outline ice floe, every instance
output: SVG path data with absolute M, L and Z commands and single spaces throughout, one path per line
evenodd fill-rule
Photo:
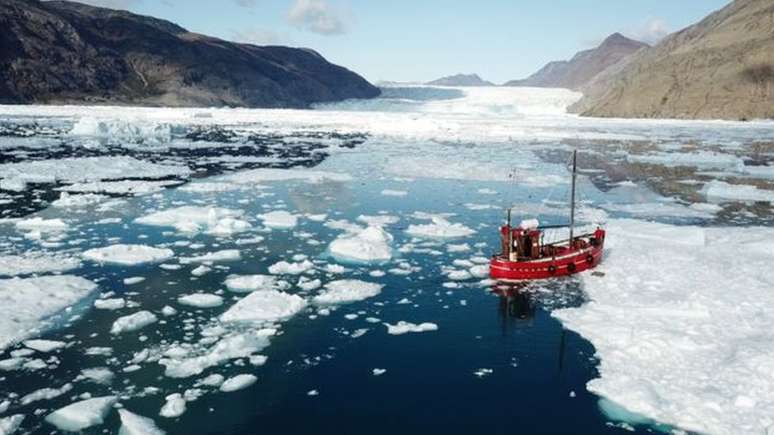
M 412 224 L 407 228 L 406 232 L 412 236 L 428 238 L 457 238 L 469 236 L 475 233 L 475 230 L 471 229 L 460 223 L 452 223 L 445 217 L 441 215 L 433 215 L 421 213 L 413 216 L 420 219 L 428 219 L 432 222 L 428 224 Z
M 238 293 L 247 293 L 259 290 L 268 290 L 277 289 L 279 282 L 275 276 L 269 275 L 263 275 L 258 274 L 254 275 L 231 275 L 226 278 L 225 285 L 230 291 Z
M 158 318 L 151 312 L 143 310 L 136 313 L 118 318 L 113 324 L 110 332 L 113 334 L 119 334 L 136 331 L 145 327 L 158 321 Z
M 65 275 L 61 276 L 47 276 L 22 279 L 18 278 L 0 280 L 0 349 L 35 335 L 47 327 L 52 316 L 83 299 L 96 290 L 97 285 L 91 281 L 80 277 Z
M 232 392 L 240 390 L 249 387 L 257 382 L 257 377 L 253 375 L 249 374 L 241 374 L 227 379 L 221 384 L 220 389 L 221 392 Z
M 306 307 L 307 303 L 304 299 L 298 296 L 275 290 L 264 290 L 251 293 L 239 301 L 220 316 L 221 321 L 232 323 L 268 323 L 288 319 Z
M 194 233 L 203 232 L 214 235 L 226 236 L 250 230 L 251 226 L 247 221 L 239 218 L 243 216 L 243 211 L 216 207 L 183 206 L 152 213 L 135 219 L 135 223 L 154 226 L 171 227 L 182 233 Z
M 746 185 L 730 184 L 722 181 L 714 180 L 703 186 L 702 193 L 710 200 L 718 200 L 727 202 L 732 201 L 755 201 L 774 202 L 774 191 L 762 189 L 752 185 Z
M 178 304 L 200 308 L 212 308 L 220 306 L 223 304 L 223 297 L 213 294 L 197 293 L 195 294 L 183 295 L 177 298 Z
M 38 252 L 27 252 L 21 255 L 10 255 L 0 256 L 0 276 L 10 276 L 47 273 L 52 272 L 63 272 L 78 268 L 81 266 L 80 260 L 67 255 Z
M 332 255 L 337 258 L 346 261 L 360 261 L 364 262 L 387 261 L 392 258 L 392 251 L 390 244 L 393 240 L 392 236 L 388 233 L 379 225 L 371 225 L 365 228 L 358 227 L 351 230 L 340 236 L 330 243 L 329 250 Z
M 186 401 L 180 393 L 176 393 L 166 396 L 166 402 L 161 409 L 159 415 L 166 418 L 176 418 L 180 416 L 185 413 L 186 409 Z
M 23 342 L 24 346 L 28 348 L 39 352 L 46 353 L 66 347 L 68 343 L 54 340 L 33 339 L 31 340 L 27 340 Z
M 163 435 L 166 433 L 157 427 L 155 423 L 152 419 L 135 414 L 125 409 L 119 409 L 118 411 L 121 422 L 121 426 L 118 433 L 120 435 Z
M 376 296 L 382 292 L 383 285 L 354 279 L 339 280 L 333 281 L 326 284 L 323 291 L 313 298 L 313 302 L 318 305 L 346 304 L 363 300 Z
M 334 182 L 345 182 L 353 180 L 350 175 L 338 173 L 312 170 L 298 169 L 281 169 L 264 168 L 258 169 L 243 171 L 221 177 L 222 181 L 240 184 L 258 184 L 266 182 L 280 181 L 299 180 L 311 183 L 319 183 L 327 181 Z
M 83 207 L 99 203 L 107 199 L 107 196 L 94 194 L 71 195 L 67 192 L 62 192 L 59 199 L 55 200 L 50 204 L 54 207 L 65 208 L 72 208 Z
M 774 281 L 767 272 L 774 257 L 774 232 L 769 228 L 706 228 L 670 225 L 629 220 L 608 221 L 608 254 L 595 274 L 582 274 L 584 287 L 591 301 L 580 307 L 553 312 L 568 328 L 576 331 L 592 342 L 600 359 L 599 378 L 588 382 L 588 389 L 634 412 L 683 429 L 704 433 L 765 433 L 771 426 L 774 413 L 774 357 L 769 348 L 774 340 L 774 317 L 763 307 L 774 306 Z
M 83 258 L 99 263 L 123 265 L 135 265 L 160 262 L 174 257 L 174 253 L 171 249 L 165 248 L 159 248 L 143 245 L 134 245 L 118 244 L 100 248 L 89 249 L 82 254 Z
M 57 410 L 48 415 L 45 420 L 60 430 L 70 432 L 78 432 L 90 427 L 102 424 L 105 418 L 118 399 L 114 396 L 107 396 L 103 397 L 93 398 L 73 403 Z
M 197 263 L 203 263 L 226 262 L 241 260 L 241 254 L 239 250 L 233 249 L 228 249 L 211 252 L 201 255 L 189 257 L 180 257 L 180 263 L 184 264 Z
M 422 323 L 420 324 L 416 324 L 404 321 L 400 321 L 396 324 L 392 325 L 388 323 L 383 323 L 387 328 L 388 334 L 393 335 L 402 335 L 408 333 L 418 333 L 430 331 L 434 331 L 438 330 L 437 324 L 429 322 Z
M 307 260 L 303 260 L 303 261 L 292 263 L 285 261 L 281 261 L 276 263 L 272 265 L 268 268 L 269 273 L 276 275 L 286 274 L 293 275 L 298 275 L 310 271 L 314 269 L 314 265 L 311 261 Z
M 285 211 L 281 210 L 258 215 L 257 217 L 262 220 L 265 226 L 269 228 L 280 229 L 289 229 L 295 227 L 298 221 L 298 216 Z

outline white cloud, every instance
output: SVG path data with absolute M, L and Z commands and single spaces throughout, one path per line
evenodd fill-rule
M 671 30 L 667 23 L 662 19 L 658 18 L 649 18 L 638 27 L 629 32 L 632 38 L 653 45 L 657 43 L 666 36 L 671 33 Z
M 271 29 L 259 27 L 245 29 L 232 31 L 232 40 L 236 42 L 246 43 L 258 45 L 288 45 L 290 39 L 287 35 L 279 33 Z
M 295 0 L 288 14 L 288 21 L 293 25 L 299 28 L 315 33 L 326 35 L 335 35 L 345 33 L 347 29 L 345 24 L 338 11 L 334 10 L 325 0 Z
M 142 2 L 142 0 L 78 0 L 79 2 L 90 5 L 95 6 L 109 8 L 111 9 L 128 10 Z

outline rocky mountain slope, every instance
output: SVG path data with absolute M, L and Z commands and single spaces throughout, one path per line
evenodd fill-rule
M 477 74 L 457 74 L 455 75 L 445 77 L 426 83 L 427 85 L 440 86 L 459 86 L 463 87 L 486 86 L 494 86 L 494 84 L 488 81 L 484 80 Z
M 170 22 L 126 12 L 94 7 L 68 1 L 0 0 L 0 103 L 68 103 L 194 106 L 306 107 L 312 103 L 334 101 L 350 98 L 367 98 L 379 95 L 379 90 L 357 74 L 329 62 L 313 50 L 275 46 L 260 46 L 234 43 L 190 32 Z
M 556 61 L 548 63 L 541 69 L 526 79 L 509 81 L 503 86 L 523 86 L 567 88 L 576 90 L 582 87 L 607 68 L 617 63 L 643 48 L 648 47 L 647 44 L 627 38 L 619 33 L 615 33 L 607 38 L 596 48 L 579 52 L 571 59 L 567 61 Z
M 671 35 L 653 47 L 639 52 L 600 75 L 582 89 L 586 96 L 570 109 L 587 116 L 705 119 L 712 118 L 735 119 L 774 118 L 774 2 L 770 0 L 737 0 L 698 23 Z

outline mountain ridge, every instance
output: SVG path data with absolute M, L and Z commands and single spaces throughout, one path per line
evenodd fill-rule
M 460 86 L 467 87 L 490 86 L 495 86 L 493 83 L 482 79 L 479 75 L 474 73 L 470 74 L 462 74 L 462 73 L 444 77 L 425 83 L 426 85 L 437 86 Z
M 315 51 L 308 49 L 235 43 L 191 32 L 171 22 L 130 12 L 96 7 L 68 1 L 0 0 L 0 90 L 0 102 L 10 104 L 122 104 L 181 107 L 208 106 L 281 107 L 303 108 L 319 102 L 337 101 L 350 98 L 371 98 L 379 95 L 379 90 L 354 72 L 330 63 Z

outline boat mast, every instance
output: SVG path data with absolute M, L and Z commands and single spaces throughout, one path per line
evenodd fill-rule
M 574 149 L 572 159 L 572 179 L 571 202 L 570 221 L 569 244 L 571 249 L 573 245 L 574 232 L 575 210 L 575 199 L 577 164 L 577 150 Z

